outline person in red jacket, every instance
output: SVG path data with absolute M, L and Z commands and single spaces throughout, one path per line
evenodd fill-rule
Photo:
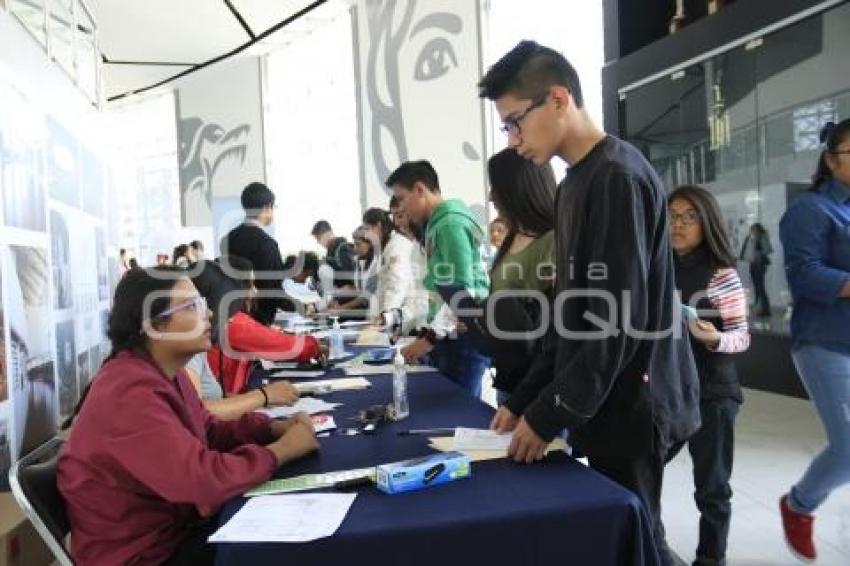
M 227 396 L 242 393 L 246 389 L 254 361 L 260 359 L 280 361 L 294 361 L 306 363 L 313 359 L 319 360 L 324 354 L 319 342 L 311 336 L 297 336 L 260 323 L 249 315 L 257 294 L 254 284 L 253 269 L 249 261 L 237 256 L 225 256 L 213 262 L 205 261 L 197 263 L 193 268 L 193 283 L 209 303 L 218 322 L 213 329 L 213 346 L 208 353 L 209 367 L 220 382 Z
M 224 502 L 269 479 L 277 467 L 319 449 L 309 417 L 302 414 L 286 421 L 273 421 L 260 413 L 249 413 L 234 421 L 220 421 L 205 411 L 183 368 L 191 357 L 210 348 L 210 325 L 207 305 L 183 271 L 169 267 L 129 271 L 117 286 L 107 332 L 114 349 L 78 404 L 76 420 L 58 461 L 57 486 L 65 501 L 71 528 L 71 555 L 77 565 L 170 564 L 212 564 L 215 548 L 205 542 L 215 521 L 210 519 Z

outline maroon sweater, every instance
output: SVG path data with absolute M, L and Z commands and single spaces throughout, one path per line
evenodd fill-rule
M 98 373 L 59 460 L 58 469 L 58 487 L 66 501 L 71 527 L 71 554 L 78 565 L 160 564 L 174 552 L 191 521 L 214 514 L 225 501 L 268 479 L 276 467 L 276 459 L 268 449 L 252 443 L 266 444 L 272 441 L 268 417 L 251 412 L 236 422 L 219 421 L 204 409 L 187 375 L 181 369 L 175 380 L 170 379 L 152 362 L 133 354 L 123 353 L 107 363 Z

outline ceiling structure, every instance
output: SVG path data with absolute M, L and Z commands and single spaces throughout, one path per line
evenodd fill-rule
M 103 72 L 104 100 L 114 100 L 149 89 L 181 73 L 188 73 L 230 56 L 255 56 L 282 46 L 330 21 L 342 10 L 349 10 L 349 0 L 150 0 L 143 1 L 86 0 L 97 22 L 99 46 L 104 59 Z

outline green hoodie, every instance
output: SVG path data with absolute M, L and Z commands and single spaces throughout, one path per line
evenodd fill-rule
M 460 199 L 449 199 L 443 201 L 433 212 L 428 221 L 425 234 L 425 244 L 427 259 L 427 273 L 424 280 L 424 287 L 430 292 L 432 297 L 436 296 L 436 284 L 463 284 L 476 298 L 483 298 L 488 295 L 489 283 L 481 262 L 480 247 L 484 234 L 468 207 Z M 433 319 L 440 306 L 440 301 L 430 300 L 429 305 L 429 320 Z

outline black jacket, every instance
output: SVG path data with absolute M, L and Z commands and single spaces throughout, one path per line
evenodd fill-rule
M 683 324 L 673 327 L 679 303 L 675 291 L 673 259 L 669 241 L 666 198 L 660 180 L 644 157 L 632 146 L 610 135 L 595 146 L 583 159 L 571 167 L 556 196 L 556 297 L 553 307 L 553 323 L 544 341 L 543 351 L 507 403 L 511 411 L 523 415 L 531 428 L 546 440 L 567 427 L 576 446 L 590 456 L 629 458 L 664 450 L 688 437 L 699 428 L 699 394 L 696 370 Z M 600 333 L 600 324 L 610 327 Z
M 243 223 L 235 228 L 222 239 L 220 246 L 222 255 L 234 255 L 249 260 L 253 266 L 256 286 L 261 295 L 256 299 L 254 311 L 250 314 L 258 321 L 267 325 L 274 321 L 277 309 L 294 311 L 293 303 L 283 295 L 282 284 L 285 270 L 277 242 L 260 227 L 249 223 Z M 274 292 L 277 296 L 264 297 L 263 292 Z
M 740 403 L 744 400 L 734 361 L 734 355 L 711 351 L 689 333 L 693 352 L 700 381 L 701 400 L 706 401 L 730 397 Z M 710 322 L 720 331 L 724 331 L 723 320 L 705 293 L 709 283 L 717 270 L 712 264 L 710 253 L 704 245 L 685 256 L 675 257 L 676 278 L 683 303 L 690 304 L 694 294 L 703 293 L 696 305 L 700 312 L 700 319 Z
M 327 264 L 334 270 L 334 287 L 340 287 L 347 285 L 354 285 L 356 266 L 356 261 L 353 246 L 342 237 L 337 237 L 329 243 L 326 259 Z
M 494 304 L 482 307 L 482 312 L 486 313 L 482 327 L 485 331 L 486 346 L 478 348 L 491 359 L 492 366 L 496 369 L 493 385 L 495 389 L 511 394 L 525 377 L 536 356 L 540 355 L 543 339 L 536 334 L 541 324 L 541 305 L 539 301 L 521 296 L 502 296 L 493 303 L 495 297 L 491 295 L 485 302 Z M 494 336 L 493 329 L 512 334 L 510 339 Z M 545 294 L 551 302 L 551 290 Z

